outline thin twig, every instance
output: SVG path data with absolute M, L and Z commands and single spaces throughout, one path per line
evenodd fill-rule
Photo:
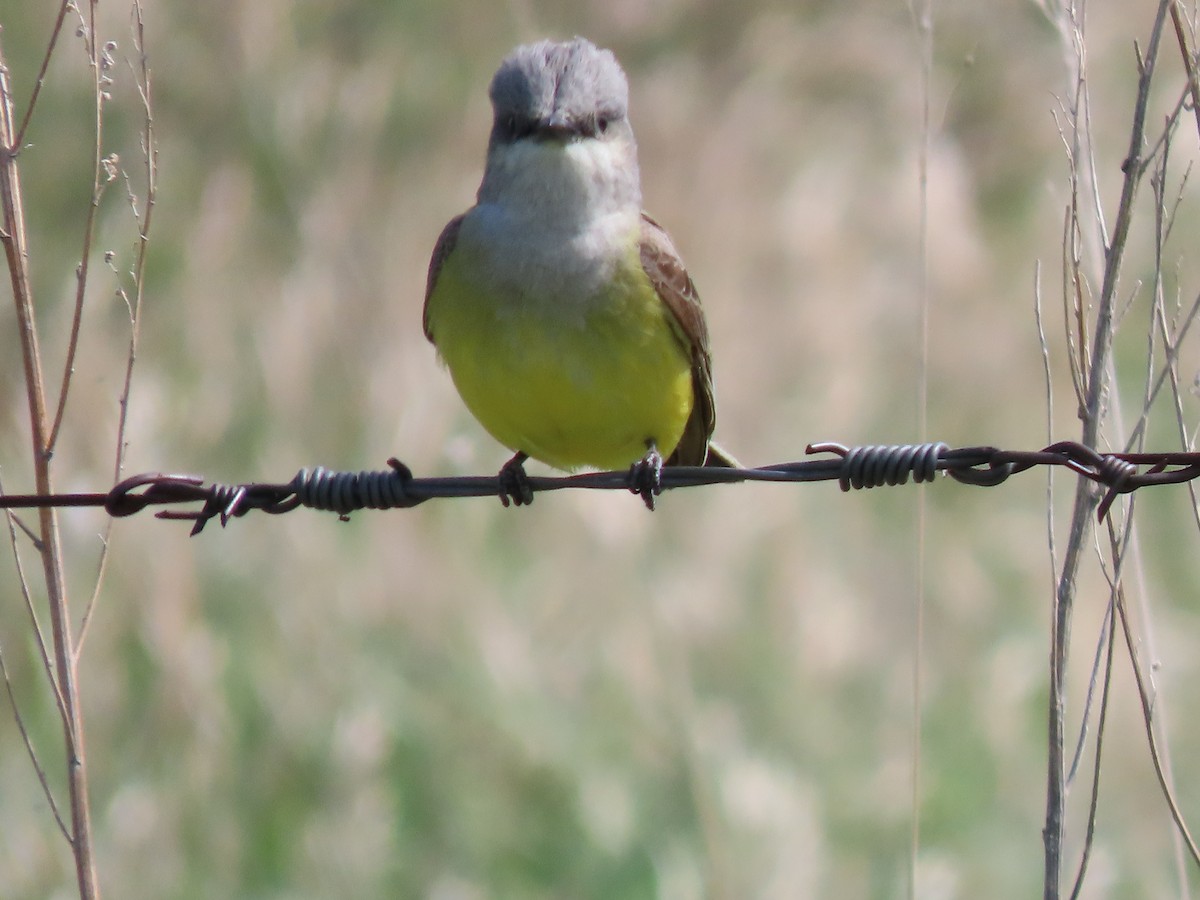
M 1101 646 L 1107 648 L 1104 657 L 1104 673 L 1099 718 L 1097 725 L 1095 751 L 1085 837 L 1076 875 L 1070 896 L 1072 900 L 1077 900 L 1081 892 L 1093 845 L 1099 797 L 1101 765 L 1106 722 L 1109 709 L 1109 700 L 1112 682 L 1113 660 L 1115 641 L 1115 630 L 1112 626 L 1112 599 L 1105 616 L 1103 632 L 1104 638 Z
M 1170 11 L 1178 48 L 1179 48 L 1183 65 L 1188 77 L 1188 88 L 1191 94 L 1193 114 L 1195 118 L 1198 135 L 1200 135 L 1200 84 L 1195 66 L 1195 59 L 1188 40 L 1187 33 L 1180 8 L 1180 0 L 1176 0 L 1171 5 Z
M 67 718 L 67 707 L 60 688 L 44 631 L 41 624 L 21 555 L 15 529 L 14 517 L 11 513 L 7 516 L 9 531 L 9 541 L 13 551 L 15 566 L 25 608 L 29 616 L 35 642 L 46 678 L 60 716 Z M 3 486 L 0 482 L 0 498 L 4 495 Z
M 25 606 L 31 620 L 35 640 L 49 687 L 60 716 L 66 718 L 66 705 L 54 673 L 54 669 L 32 597 L 29 580 L 24 568 L 14 522 L 15 517 L 10 512 L 7 516 L 10 544 L 13 550 L 16 573 Z M 4 677 L 14 715 L 17 719 L 18 728 L 26 742 L 27 749 L 35 768 L 44 793 L 63 834 L 70 843 L 70 835 L 62 818 L 57 801 L 53 794 L 22 721 L 11 687 L 6 669 Z M 0 669 L 5 665 L 0 657 Z M 0 483 L 0 496 L 4 486 Z
M 1065 55 L 1074 75 L 1070 87 L 1074 103 L 1068 111 L 1069 128 L 1059 128 L 1067 153 L 1069 197 L 1064 219 L 1062 241 L 1064 324 L 1068 347 L 1076 347 L 1070 358 L 1070 368 L 1078 409 L 1082 415 L 1086 407 L 1084 373 L 1089 370 L 1087 324 L 1081 292 L 1082 283 L 1079 217 L 1079 168 L 1081 129 L 1079 106 L 1083 98 L 1084 62 L 1084 43 L 1073 11 L 1063 9 L 1056 23 L 1070 49 Z M 1064 683 L 1066 630 L 1069 626 L 1069 597 L 1065 598 L 1062 577 L 1052 591 L 1048 699 L 1046 820 L 1043 830 L 1044 854 L 1044 900 L 1058 900 L 1061 871 L 1061 848 L 1063 839 L 1066 789 L 1064 765 Z M 1082 538 L 1076 531 L 1083 527 L 1077 508 L 1062 570 L 1077 566 Z M 1077 498 L 1083 486 L 1077 484 Z
M 1137 650 L 1137 644 L 1127 617 L 1123 586 L 1118 585 L 1117 600 L 1117 612 L 1121 623 L 1142 710 L 1144 727 L 1152 761 L 1160 787 L 1178 833 L 1195 863 L 1200 866 L 1200 848 L 1196 845 L 1178 804 L 1160 754 L 1154 727 L 1154 702 L 1144 676 L 1143 669 Z
M 1111 606 L 1106 612 L 1101 627 L 1101 631 L 1094 654 L 1080 720 L 1080 727 L 1071 761 L 1067 771 L 1066 782 L 1068 788 L 1073 784 L 1086 749 L 1087 737 L 1090 732 L 1088 727 L 1095 698 L 1095 688 L 1100 682 L 1100 673 L 1102 665 L 1104 665 L 1105 647 L 1110 640 L 1111 622 Z M 1109 676 L 1109 670 L 1105 669 L 1105 692 L 1107 689 L 1107 680 Z M 1101 738 L 1098 731 L 1098 743 Z
M 1158 372 L 1148 394 L 1150 404 L 1154 401 L 1163 387 L 1172 376 L 1172 369 L 1177 363 L 1178 350 L 1187 334 L 1200 313 L 1200 293 L 1198 293 L 1184 316 L 1171 341 L 1165 345 L 1165 358 L 1163 366 Z M 1126 444 L 1126 448 L 1132 448 L 1142 437 L 1147 425 L 1147 419 L 1143 414 L 1135 425 Z
M 15 152 L 19 153 L 24 145 L 24 139 L 26 131 L 32 119 L 45 79 L 48 68 L 62 30 L 66 15 L 73 4 L 73 0 L 61 0 L 58 12 L 46 48 L 34 86 L 23 117 L 14 139 L 12 146 Z
M 1046 433 L 1048 443 L 1052 440 L 1053 424 L 1053 383 L 1049 347 L 1045 331 L 1042 312 L 1041 267 L 1040 261 L 1035 265 L 1034 282 L 1034 310 L 1036 327 L 1042 358 L 1044 383 L 1045 387 Z M 1054 508 L 1054 481 L 1055 467 L 1047 467 L 1046 498 L 1048 552 L 1050 556 L 1049 585 L 1052 596 L 1054 589 L 1054 574 L 1058 566 Z
M 0 675 L 3 679 L 10 709 L 43 792 L 55 820 L 64 838 L 70 843 L 71 836 L 45 772 L 40 762 L 19 708 L 6 665 L 2 648 L 0 648 Z
M 910 0 L 909 11 L 919 43 L 921 112 L 918 172 L 919 212 L 918 230 L 920 273 L 920 311 L 919 334 L 920 360 L 917 390 L 917 428 L 920 441 L 926 440 L 928 432 L 928 386 L 930 297 L 929 274 L 929 160 L 932 137 L 930 113 L 934 30 L 933 10 L 931 0 Z M 921 834 L 921 785 L 923 677 L 926 545 L 926 491 L 917 495 L 915 512 L 917 570 L 914 602 L 911 682 L 912 704 L 910 731 L 910 791 L 911 817 L 908 871 L 908 895 L 911 900 L 918 895 L 917 871 Z
M 126 432 L 133 375 L 139 340 L 150 232 L 157 191 L 157 151 L 153 114 L 151 77 L 145 45 L 144 19 L 140 0 L 135 0 L 132 11 L 133 20 L 131 29 L 137 58 L 130 66 L 143 110 L 143 130 L 141 138 L 145 185 L 145 206 L 139 213 L 136 196 L 126 174 L 126 181 L 130 204 L 138 230 L 137 252 L 132 271 L 133 300 L 125 289 L 119 290 L 128 311 L 130 330 L 123 385 L 119 399 L 119 416 L 115 439 L 114 480 L 119 480 L 124 469 Z M 76 647 L 76 661 L 82 652 L 103 583 L 109 557 L 113 519 L 105 524 L 94 587 L 85 608 Z
M 94 120 L 92 169 L 92 190 L 84 221 L 83 244 L 79 262 L 76 269 L 76 282 L 74 306 L 55 414 L 45 445 L 44 452 L 51 455 L 55 450 L 63 421 L 77 354 L 98 209 L 106 185 L 113 177 L 106 173 L 102 154 L 104 109 L 108 91 L 103 82 L 107 77 L 102 61 L 108 62 L 109 52 L 106 47 L 102 58 L 95 26 L 97 0 L 91 0 L 88 7 L 89 15 L 83 29 L 85 45 L 93 80 Z

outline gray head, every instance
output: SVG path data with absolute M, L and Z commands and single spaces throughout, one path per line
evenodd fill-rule
M 625 75 L 611 51 L 600 49 L 585 39 L 577 37 L 569 42 L 544 41 L 518 47 L 502 62 L 491 83 L 490 94 L 495 116 L 488 149 L 527 139 L 567 141 L 590 138 L 603 140 L 632 139 L 628 118 L 628 85 Z

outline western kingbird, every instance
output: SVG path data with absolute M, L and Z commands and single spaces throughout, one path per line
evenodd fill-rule
M 628 82 L 614 55 L 579 37 L 564 43 L 545 41 L 518 47 L 501 64 L 489 86 L 494 115 L 485 168 L 475 207 L 451 220 L 440 235 L 430 263 L 424 309 L 424 331 L 445 362 L 467 407 L 491 435 L 517 453 L 501 471 L 502 500 L 531 501 L 522 465 L 529 456 L 561 469 L 634 467 L 634 488 L 652 508 L 664 458 L 667 465 L 733 465 L 733 460 L 710 443 L 715 423 L 711 362 L 705 321 L 696 290 L 666 230 L 642 211 L 636 145 L 627 114 Z

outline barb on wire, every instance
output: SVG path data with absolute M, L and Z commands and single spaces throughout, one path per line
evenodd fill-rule
M 1060 442 L 1037 451 L 1011 451 L 987 446 L 951 448 L 944 444 L 846 446 L 828 441 L 809 445 L 805 452 L 828 457 L 750 468 L 665 467 L 658 490 L 749 481 L 788 482 L 837 481 L 843 491 L 905 484 L 911 476 L 916 483 L 931 481 L 939 472 L 968 485 L 996 487 L 1013 475 L 1038 466 L 1062 466 L 1108 490 L 1097 508 L 1102 520 L 1118 496 L 1150 485 L 1175 484 L 1200 478 L 1200 452 L 1101 453 L 1075 442 Z M 300 470 L 288 483 L 208 484 L 198 476 L 156 473 L 141 474 L 123 480 L 107 492 L 42 495 L 0 495 L 0 508 L 61 507 L 103 507 L 113 518 L 132 515 L 152 506 L 200 504 L 199 510 L 159 510 L 158 518 L 193 522 L 192 535 L 198 534 L 211 519 L 218 518 L 222 525 L 253 510 L 279 515 L 301 507 L 336 512 L 343 518 L 357 510 L 409 508 L 434 498 L 500 496 L 506 488 L 500 476 L 473 476 L 418 478 L 400 461 L 389 458 L 387 470 L 338 473 L 321 467 Z M 558 477 L 528 476 L 528 487 L 534 492 L 574 488 L 643 491 L 633 470 L 585 473 Z

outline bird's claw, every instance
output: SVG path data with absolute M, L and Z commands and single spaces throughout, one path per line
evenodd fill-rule
M 527 454 L 518 451 L 498 472 L 499 496 L 504 507 L 509 507 L 510 502 L 516 506 L 529 505 L 533 500 L 533 491 L 522 464 L 528 459 Z
M 631 492 L 640 496 L 647 507 L 652 512 L 655 508 L 655 497 L 661 493 L 662 487 L 662 477 L 663 459 L 655 445 L 651 443 L 645 455 L 631 466 L 628 478 L 629 488 Z

